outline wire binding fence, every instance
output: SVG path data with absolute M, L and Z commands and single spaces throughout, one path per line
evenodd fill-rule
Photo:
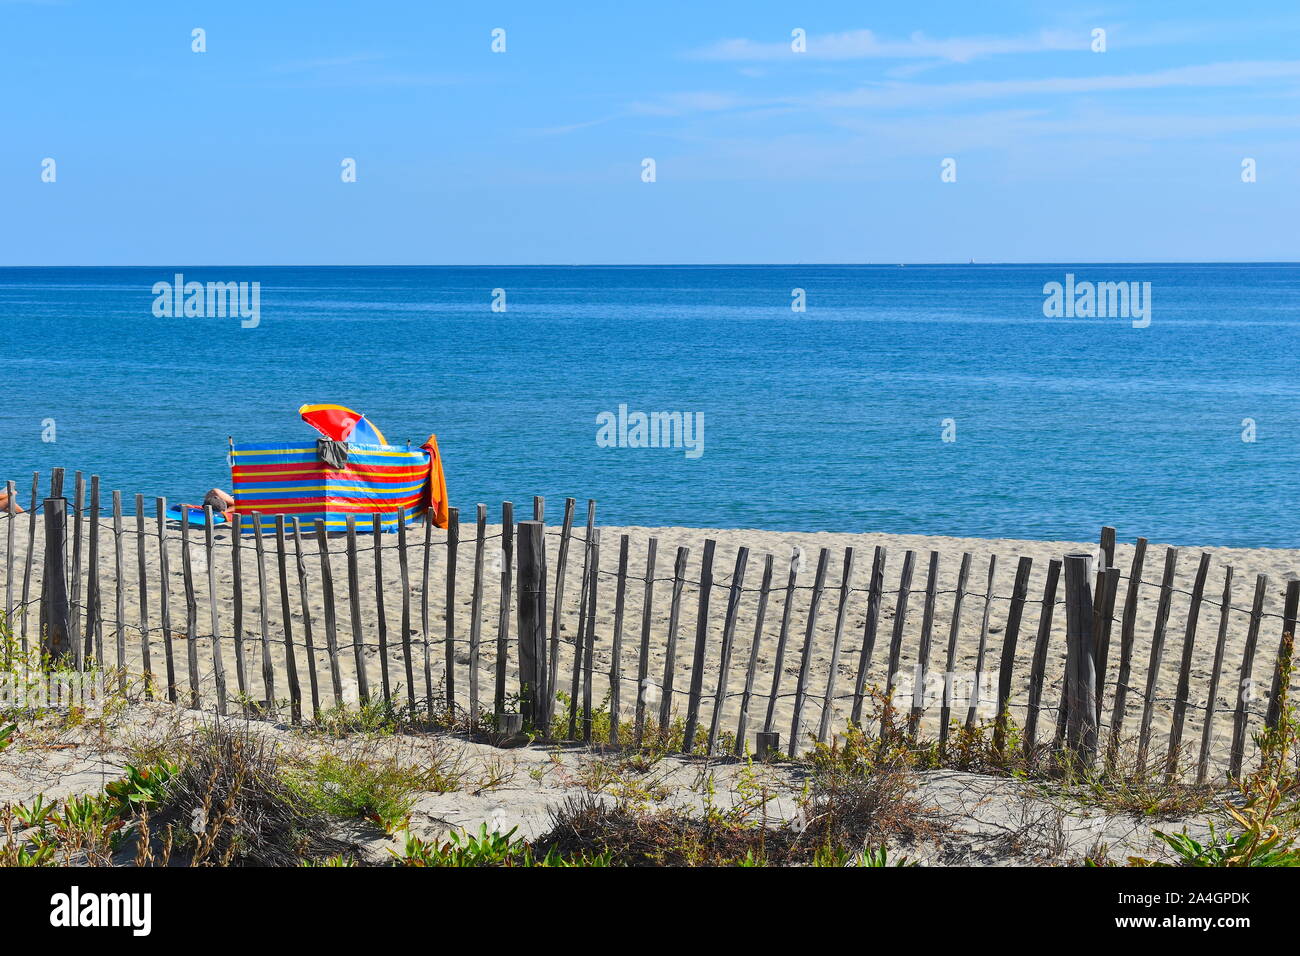
M 1150 576 L 1145 539 L 1138 539 L 1128 569 L 1116 568 L 1114 529 L 1103 529 L 1097 567 L 1092 554 L 978 563 L 971 554 L 952 556 L 849 547 L 841 554 L 775 556 L 706 538 L 702 550 L 639 530 L 604 541 L 590 501 L 584 525 L 575 523 L 576 501 L 569 498 L 559 527 L 544 526 L 542 499 L 534 499 L 533 520 L 516 522 L 509 502 L 491 526 L 484 505 L 464 524 L 455 508 L 445 531 L 418 520 L 359 543 L 355 526 L 376 529 L 371 515 L 358 515 L 344 533 L 282 515 L 238 515 L 255 533 L 214 525 L 206 508 L 203 527 L 171 526 L 163 498 L 126 516 L 119 492 L 104 509 L 97 477 L 77 474 L 73 501 L 63 498 L 63 471 L 55 469 L 46 498 L 34 476 L 29 510 L 1 512 L 7 659 L 39 649 L 79 669 L 111 668 L 123 693 L 220 711 L 262 712 L 304 722 L 340 706 L 375 700 L 430 719 L 458 712 L 471 723 L 623 746 L 670 733 L 682 750 L 713 754 L 779 750 L 794 753 L 870 721 L 872 701 L 888 700 L 916 734 L 930 733 L 944 745 L 956 727 L 1022 728 L 1011 747 L 1070 749 L 1088 761 L 1109 760 L 1130 741 L 1143 761 L 1203 782 L 1213 773 L 1241 773 L 1255 755 L 1254 734 L 1280 720 L 1280 637 L 1295 630 L 1300 581 L 1288 579 L 1280 606 L 1265 574 L 1243 583 L 1203 553 L 1190 588 L 1178 582 L 1179 548 L 1166 549 L 1162 574 Z

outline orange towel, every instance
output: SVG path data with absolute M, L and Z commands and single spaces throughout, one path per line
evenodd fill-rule
M 430 453 L 429 475 L 427 499 L 424 503 L 427 515 L 432 519 L 436 527 L 445 529 L 448 524 L 448 514 L 449 504 L 444 470 L 435 435 L 430 434 L 428 440 L 420 447 Z

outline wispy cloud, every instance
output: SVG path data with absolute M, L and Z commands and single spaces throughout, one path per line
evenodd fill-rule
M 1085 94 L 1177 88 L 1218 88 L 1248 86 L 1265 81 L 1300 78 L 1300 60 L 1281 61 L 1238 61 L 1179 67 L 1141 73 L 958 82 L 937 84 L 881 83 L 845 92 L 815 94 L 807 102 L 824 107 L 855 108 L 883 108 L 916 107 L 952 104 L 956 102 L 1022 96 Z
M 374 52 L 360 52 L 350 54 L 284 62 L 270 67 L 269 73 L 285 77 L 284 83 L 294 87 L 328 88 L 355 87 L 408 87 L 453 85 L 466 81 L 464 76 L 437 74 L 388 68 L 390 64 L 396 66 L 395 59 L 386 53 Z
M 725 92 L 695 91 L 669 94 L 652 101 L 641 101 L 630 104 L 627 112 L 633 114 L 659 116 L 677 116 L 695 113 L 717 112 L 737 109 L 761 104 L 752 97 L 744 97 Z
M 678 92 L 650 100 L 633 102 L 626 107 L 626 115 L 659 116 L 680 116 L 736 110 L 780 109 L 882 109 L 944 107 L 970 101 L 1114 93 L 1142 90 L 1259 87 L 1282 80 L 1300 80 L 1300 60 L 1240 61 L 1193 65 L 1139 73 L 1049 77 L 939 83 L 919 83 L 889 80 L 840 91 L 826 91 L 765 97 L 745 96 L 715 91 Z M 1270 94 L 1287 95 L 1287 90 L 1270 85 L 1266 89 Z
M 345 55 L 294 61 L 278 64 L 272 68 L 274 72 L 283 73 L 302 73 L 333 70 L 363 64 L 372 63 L 386 59 L 386 54 L 380 53 L 355 53 Z
M 917 32 L 903 40 L 888 40 L 867 29 L 809 36 L 805 55 L 814 59 L 830 60 L 883 59 L 935 59 L 950 62 L 964 63 L 987 56 L 1058 50 L 1089 50 L 1090 36 L 1087 31 L 1046 30 L 1023 36 L 977 36 L 936 39 Z M 762 42 L 741 38 L 723 40 L 693 52 L 693 56 L 700 59 L 724 61 L 760 61 L 781 59 L 793 56 L 790 41 Z

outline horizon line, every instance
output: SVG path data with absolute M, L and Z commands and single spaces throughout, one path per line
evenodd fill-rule
M 49 264 L 0 265 L 0 270 L 27 269 L 114 269 L 259 268 L 380 268 L 403 269 L 470 268 L 730 268 L 793 267 L 866 267 L 893 268 L 912 266 L 991 266 L 1190 265 L 1269 265 L 1292 266 L 1300 265 L 1300 260 L 1241 259 L 1135 260 L 1081 259 L 1077 260 L 991 260 L 987 261 L 923 260 L 897 262 L 891 261 L 695 262 L 486 263 L 211 263 Z

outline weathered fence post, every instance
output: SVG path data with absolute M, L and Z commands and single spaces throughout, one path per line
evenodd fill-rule
M 1117 534 L 1116 529 L 1111 526 L 1103 526 L 1100 533 L 1099 543 L 1102 566 L 1099 570 L 1105 571 L 1114 566 L 1116 550 Z
M 1202 740 L 1198 759 L 1196 783 L 1199 787 L 1205 783 L 1209 773 L 1209 756 L 1213 730 L 1213 723 L 1231 613 L 1232 588 L 1234 568 L 1230 565 L 1225 568 L 1224 587 L 1222 599 L 1219 627 L 1205 708 L 1205 716 L 1202 731 Z
M 102 641 L 102 615 L 100 605 L 101 600 L 99 580 L 99 514 L 100 508 L 99 475 L 92 475 L 90 484 L 89 552 L 87 578 L 87 590 L 83 660 L 93 658 L 98 663 L 102 663 L 103 656 Z
M 7 538 L 6 561 L 6 610 L 5 623 L 12 634 L 12 622 L 14 614 L 13 579 L 16 503 L 16 484 L 10 480 L 6 487 L 6 524 Z M 4 666 L 10 667 L 10 646 L 6 644 Z
M 84 519 L 85 480 L 82 471 L 75 471 L 73 513 L 74 514 L 73 531 L 72 563 L 70 571 L 70 630 L 74 643 L 74 660 L 76 671 L 82 671 L 84 664 L 84 656 L 81 643 L 75 639 L 79 632 L 80 612 L 82 605 L 81 567 L 82 563 L 82 534 Z M 9 487 L 9 501 L 15 500 L 16 487 Z M 13 550 L 11 545 L 7 553 L 11 563 Z M 12 522 L 10 524 L 12 534 Z
M 29 601 L 33 562 L 39 488 L 39 471 L 33 475 L 30 507 L 28 515 L 28 533 L 25 565 L 21 595 L 22 613 L 21 623 L 20 646 L 24 656 L 28 650 L 28 629 Z
M 1019 560 L 1013 588 L 1004 638 L 998 679 L 996 716 L 993 740 L 994 750 L 999 754 L 1003 752 L 1010 721 L 1009 708 L 1012 686 L 1015 657 L 1024 606 L 1027 599 L 1029 579 L 1032 571 L 1032 558 L 1023 555 Z
M 172 639 L 169 591 L 169 571 L 166 536 L 166 499 L 158 496 L 155 500 L 156 522 L 155 532 L 158 540 L 159 554 L 159 595 L 161 615 L 161 623 L 167 682 L 166 696 L 169 701 L 175 704 L 177 696 L 174 651 Z M 91 507 L 92 517 L 90 563 L 92 593 L 97 594 L 98 587 L 96 576 L 97 547 L 95 535 L 98 510 L 98 504 L 96 500 Z M 98 476 L 92 476 L 92 496 L 98 496 Z M 87 643 L 90 638 L 90 627 L 87 631 Z
M 576 499 L 569 497 L 565 499 L 564 516 L 560 534 L 553 600 L 548 667 L 549 669 L 546 684 L 549 696 L 545 702 L 544 721 L 548 731 L 551 720 L 554 716 L 556 703 L 555 692 L 559 685 L 559 646 L 565 586 L 565 575 L 570 544 Z
M 544 721 L 547 709 L 546 610 L 546 561 L 544 524 L 540 521 L 522 521 L 518 523 L 517 564 L 520 706 L 527 725 L 535 729 L 547 730 L 540 726 Z
M 1279 645 L 1278 660 L 1282 659 L 1283 647 L 1288 633 L 1294 638 L 1298 614 L 1300 614 L 1300 580 L 1288 580 L 1284 603 L 1282 637 L 1283 643 Z M 1266 721 L 1266 726 L 1270 729 L 1276 728 L 1282 716 L 1281 705 L 1285 689 L 1281 685 L 1281 669 L 1275 669 L 1274 677 L 1270 692 Z
M 1098 721 L 1096 705 L 1096 679 L 1093 634 L 1092 555 L 1080 553 L 1066 554 L 1064 561 L 1066 604 L 1066 631 L 1067 653 L 1066 684 L 1066 725 L 1068 745 L 1085 765 L 1091 765 L 1096 758 Z
M 634 739 L 636 748 L 641 748 L 645 725 L 647 697 L 651 684 L 648 674 L 654 588 L 654 579 L 657 550 L 657 538 L 651 536 L 648 541 L 643 598 L 642 627 L 638 659 Z
M 494 696 L 494 712 L 499 716 L 505 713 L 507 690 L 507 671 L 513 577 L 514 523 L 512 502 L 502 502 L 501 544 L 500 558 L 501 562 L 500 589 L 501 594 L 498 619 Z
M 41 625 L 41 645 L 43 653 L 57 661 L 72 652 L 67 584 L 66 547 L 67 501 L 60 497 L 45 499 L 43 503 L 45 540 L 44 579 Z

